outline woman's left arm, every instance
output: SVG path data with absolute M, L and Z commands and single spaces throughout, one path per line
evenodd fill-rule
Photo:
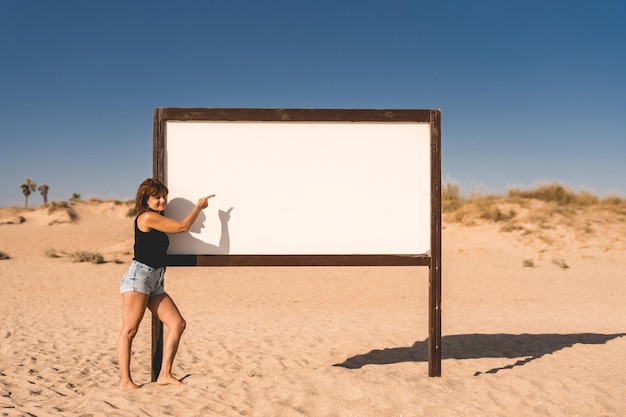
M 202 210 L 208 207 L 208 200 L 216 195 L 213 194 L 199 199 L 198 202 L 192 211 L 181 221 L 179 221 L 162 216 L 156 213 L 150 212 L 145 213 L 137 220 L 141 222 L 140 228 L 146 228 L 155 229 L 165 233 L 174 234 L 188 232 Z

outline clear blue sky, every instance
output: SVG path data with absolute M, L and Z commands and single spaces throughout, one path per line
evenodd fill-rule
M 442 178 L 459 184 L 464 191 L 477 187 L 498 194 L 512 187 L 529 188 L 542 181 L 558 180 L 576 191 L 585 190 L 601 196 L 626 193 L 626 0 L 505 1 L 331 0 L 229 1 L 60 1 L 0 0 L 0 206 L 23 205 L 20 185 L 28 175 L 36 184 L 48 183 L 50 200 L 67 200 L 73 192 L 88 197 L 132 199 L 138 184 L 152 173 L 152 112 L 155 107 L 438 108 L 442 109 Z M 42 203 L 37 192 L 30 197 L 31 206 Z

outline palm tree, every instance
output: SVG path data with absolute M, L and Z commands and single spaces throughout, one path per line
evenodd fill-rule
M 44 185 L 39 186 L 38 190 L 39 190 L 42 196 L 43 196 L 44 204 L 47 204 L 47 200 L 49 187 L 47 184 L 42 184 Z
M 25 183 L 21 184 L 20 187 L 25 198 L 25 208 L 27 208 L 28 204 L 28 197 L 31 193 L 31 191 L 35 191 L 37 188 L 36 184 L 31 181 L 30 177 L 26 177 L 26 179 Z

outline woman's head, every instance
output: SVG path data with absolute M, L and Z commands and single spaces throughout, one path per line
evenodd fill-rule
M 138 215 L 149 209 L 148 204 L 150 197 L 159 198 L 167 198 L 168 192 L 168 188 L 161 182 L 155 179 L 147 179 L 141 183 L 137 191 L 135 203 L 135 209 Z

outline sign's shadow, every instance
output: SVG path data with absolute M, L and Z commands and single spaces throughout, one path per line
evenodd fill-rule
M 514 363 L 482 372 L 476 372 L 474 376 L 486 373 L 496 373 L 501 370 L 522 366 L 534 360 L 576 344 L 604 344 L 616 338 L 626 336 L 626 333 L 612 334 L 580 333 L 578 334 L 476 334 L 450 335 L 442 337 L 442 359 L 521 358 Z M 408 362 L 428 362 L 428 339 L 414 343 L 411 347 L 402 347 L 373 350 L 367 353 L 350 357 L 343 362 L 333 365 L 350 369 L 358 369 L 366 365 L 381 365 Z

